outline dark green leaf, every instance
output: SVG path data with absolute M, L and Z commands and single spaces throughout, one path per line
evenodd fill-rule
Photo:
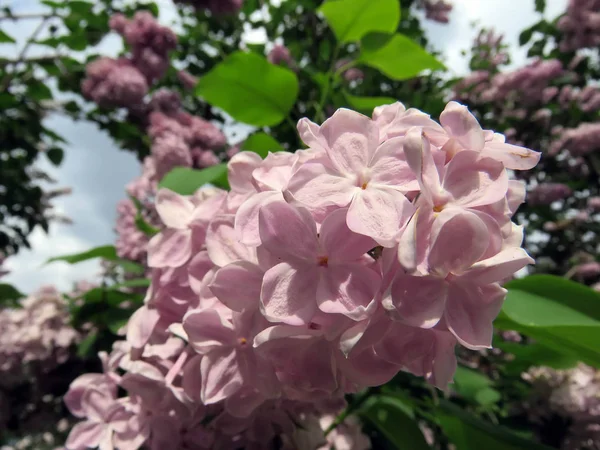
M 254 152 L 261 156 L 263 159 L 267 156 L 269 152 L 276 152 L 284 150 L 282 146 L 271 136 L 263 132 L 259 132 L 254 134 L 247 138 L 242 145 L 241 150 L 249 151 Z
M 210 104 L 222 109 L 234 118 L 247 124 L 259 126 L 269 126 L 278 124 L 286 117 L 296 101 L 298 93 L 298 80 L 294 72 L 288 69 L 271 64 L 263 57 L 253 53 L 235 52 L 203 76 L 196 89 L 196 93 L 201 96 Z
M 167 188 L 181 195 L 192 195 L 201 187 L 207 184 L 212 184 L 219 187 L 228 188 L 226 184 L 227 168 L 227 164 L 219 164 L 201 170 L 197 170 L 188 168 L 176 168 L 171 171 L 163 178 L 159 184 L 159 188 Z
M 130 198 L 134 203 L 136 207 L 136 213 L 135 222 L 137 229 L 141 231 L 148 236 L 152 236 L 158 233 L 160 230 L 152 226 L 146 222 L 142 215 L 142 206 L 139 200 L 132 196 Z
M 97 330 L 92 330 L 79 344 L 77 352 L 78 356 L 82 358 L 87 358 L 92 356 L 92 352 L 95 344 L 98 338 Z
M 429 450 L 430 448 L 417 424 L 410 415 L 410 408 L 397 398 L 388 396 L 376 396 L 368 399 L 361 411 L 361 417 L 371 422 L 386 438 L 389 442 L 399 449 L 406 448 L 407 443 L 410 443 L 410 450 Z
M 0 30 L 0 44 L 5 43 L 15 43 L 16 41 L 10 36 L 4 32 L 5 31 Z
M 519 45 L 523 46 L 529 42 L 532 36 L 534 31 L 534 30 L 533 26 L 522 31 L 519 35 Z
M 137 274 L 139 275 L 144 273 L 145 272 L 145 268 L 141 265 L 131 261 L 123 259 L 119 259 L 115 261 L 115 264 L 121 267 L 122 267 L 125 272 L 133 274 Z
M 34 100 L 38 101 L 52 99 L 53 97 L 52 92 L 48 86 L 40 81 L 34 80 L 28 85 L 27 90 L 27 96 Z
M 62 256 L 50 258 L 46 263 L 49 263 L 57 261 L 64 261 L 70 264 L 75 264 L 84 261 L 96 258 L 101 258 L 109 260 L 116 260 L 117 258 L 116 250 L 114 246 L 103 246 L 94 248 L 85 252 L 76 254 Z
M 19 291 L 13 286 L 9 284 L 4 283 L 0 283 L 0 306 L 16 306 L 19 304 L 18 300 L 26 296 Z
M 535 11 L 540 13 L 544 13 L 546 6 L 546 0 L 535 0 Z
M 393 98 L 389 97 L 364 97 L 354 96 L 344 91 L 344 96 L 349 105 L 355 110 L 368 115 L 372 115 L 373 109 L 379 106 L 391 104 L 396 102 L 397 100 Z
M 454 389 L 467 400 L 484 405 L 490 404 L 489 401 L 495 398 L 495 401 L 499 400 L 499 393 L 494 389 L 492 389 L 493 383 L 488 377 L 474 370 L 462 366 L 458 366 L 454 378 Z
M 436 415 L 444 432 L 455 446 L 457 450 L 550 450 L 549 447 L 531 441 L 520 436 L 508 429 L 485 421 L 477 417 L 446 400 L 441 399 L 439 409 Z
M 400 20 L 400 2 L 397 0 L 329 0 L 320 7 L 319 11 L 325 16 L 337 39 L 341 43 L 345 43 L 355 41 L 359 41 L 362 37 L 371 32 L 377 32 L 392 33 L 396 31 Z
M 125 288 L 147 287 L 150 286 L 150 280 L 145 278 L 139 278 L 141 279 L 136 279 L 130 280 L 110 286 L 109 289 L 115 290 Z
M 69 8 L 72 12 L 84 15 L 91 14 L 93 8 L 93 4 L 84 1 L 76 0 L 70 0 L 67 4 Z
M 369 35 L 364 38 L 362 42 L 362 49 L 359 61 L 378 70 L 390 78 L 396 80 L 402 80 L 412 78 L 418 75 L 423 71 L 428 69 L 433 70 L 437 70 L 444 69 L 444 65 L 420 46 L 404 35 L 399 34 L 395 34 L 384 44 L 381 43 L 381 36 L 374 35 Z
M 64 4 L 65 3 L 56 1 L 48 0 L 42 0 L 41 3 L 52 8 L 60 8 L 64 6 Z
M 46 153 L 47 156 L 50 161 L 56 166 L 60 165 L 62 161 L 64 156 L 64 150 L 58 147 L 51 147 Z
M 533 338 L 538 342 L 556 351 L 572 355 L 593 366 L 600 367 L 600 294 L 585 286 L 562 278 L 548 275 L 536 275 L 513 281 L 506 285 L 509 291 L 502 310 L 495 323 L 496 328 L 515 330 Z
M 577 365 L 578 359 L 573 355 L 556 351 L 539 343 L 529 343 L 526 345 L 509 342 L 495 342 L 493 347 L 498 348 L 507 353 L 514 355 L 514 359 L 506 363 L 505 368 L 508 374 L 512 374 L 516 375 L 526 371 L 533 366 L 547 366 L 556 369 L 566 369 L 571 368 Z
M 105 323 L 110 331 L 114 334 L 118 334 L 119 331 L 127 324 L 129 319 L 134 311 L 126 309 L 112 309 L 106 312 L 105 319 Z

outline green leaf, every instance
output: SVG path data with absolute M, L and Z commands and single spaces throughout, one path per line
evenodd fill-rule
M 227 189 L 228 188 L 227 177 L 227 164 L 219 164 L 200 170 L 180 167 L 172 170 L 160 181 L 159 188 L 167 188 L 181 195 L 192 195 L 201 187 L 207 184 L 210 184 Z
M 152 236 L 156 234 L 161 230 L 152 226 L 146 222 L 141 213 L 142 209 L 142 205 L 140 201 L 136 198 L 130 195 L 130 198 L 136 207 L 135 226 L 136 224 L 137 229 L 141 231 L 148 236 Z
M 119 266 L 122 267 L 125 272 L 135 274 L 142 274 L 145 272 L 145 268 L 141 265 L 137 263 L 124 259 L 119 259 L 114 262 Z
M 0 30 L 0 44 L 5 43 L 16 43 L 15 39 L 10 36 L 4 32 L 5 31 Z
M 105 323 L 111 332 L 116 335 L 128 322 L 130 318 L 134 311 L 126 309 L 112 309 L 106 312 L 105 319 Z
M 521 437 L 507 428 L 489 423 L 469 413 L 447 400 L 440 399 L 440 405 L 436 415 L 444 432 L 455 446 L 457 450 L 550 450 L 550 448 Z
M 115 246 L 105 246 L 97 247 L 82 253 L 61 256 L 50 258 L 46 263 L 46 264 L 57 261 L 64 261 L 70 264 L 75 264 L 84 261 L 96 258 L 101 258 L 109 260 L 117 260 L 117 256 Z
M 9 284 L 4 283 L 0 283 L 0 306 L 8 306 L 15 307 L 19 305 L 19 299 L 20 299 L 26 296 L 19 291 L 13 286 Z
M 45 84 L 39 81 L 35 80 L 30 83 L 27 88 L 27 96 L 34 100 L 38 101 L 52 99 L 53 97 L 52 92 L 49 87 Z
M 493 387 L 493 381 L 486 376 L 474 370 L 462 366 L 458 366 L 454 378 L 454 389 L 466 399 L 472 402 L 485 406 L 495 403 L 500 399 L 500 394 Z
M 374 109 L 379 106 L 391 104 L 395 103 L 397 100 L 393 98 L 389 97 L 364 97 L 354 96 L 344 91 L 344 96 L 349 105 L 355 110 L 368 115 L 371 115 Z
M 283 151 L 284 149 L 279 142 L 269 135 L 263 132 L 259 132 L 254 134 L 247 138 L 241 146 L 241 150 L 250 151 L 256 153 L 265 159 L 269 152 L 276 152 Z
M 320 7 L 319 11 L 323 14 L 340 44 L 359 40 L 368 33 L 373 32 L 393 33 L 397 30 L 400 20 L 400 2 L 396 0 L 329 0 Z
M 62 2 L 49 0 L 42 0 L 41 3 L 47 6 L 54 8 L 60 8 L 64 6 L 64 5 Z
M 531 39 L 533 35 L 534 31 L 534 27 L 530 27 L 522 31 L 519 35 L 519 45 L 522 46 L 528 43 Z
M 404 35 L 399 34 L 395 34 L 386 40 L 380 35 L 368 35 L 362 41 L 362 50 L 358 61 L 377 69 L 390 78 L 396 80 L 403 80 L 415 77 L 426 69 L 435 70 L 445 69 L 444 65 L 420 46 Z
M 548 275 L 534 275 L 507 283 L 508 294 L 502 310 L 495 323 L 496 328 L 516 330 L 533 338 L 538 342 L 556 351 L 573 355 L 590 365 L 600 367 L 600 294 L 585 286 L 559 277 Z
M 78 348 L 77 353 L 79 357 L 83 358 L 87 358 L 92 356 L 92 352 L 95 344 L 98 338 L 97 330 L 94 329 L 80 342 Z
M 540 13 L 544 13 L 546 6 L 546 0 L 535 0 L 535 11 Z
M 46 153 L 46 155 L 51 162 L 56 166 L 60 165 L 64 157 L 64 150 L 58 147 L 51 147 Z
M 196 88 L 196 93 L 212 105 L 222 109 L 238 121 L 257 126 L 270 126 L 279 124 L 288 114 L 295 103 L 299 89 L 297 75 L 291 70 L 271 64 L 263 57 L 253 53 L 247 53 L 239 51 L 232 54 L 206 74 Z
M 410 415 L 410 408 L 397 398 L 386 396 L 375 396 L 369 398 L 361 410 L 361 417 L 370 422 L 386 437 L 389 442 L 399 449 L 406 448 L 407 443 L 410 443 L 410 450 L 429 450 L 430 448 L 417 424 Z
M 150 280 L 145 278 L 139 278 L 141 279 L 136 279 L 130 280 L 110 286 L 109 289 L 115 290 L 125 288 L 148 287 L 150 286 Z
M 505 364 L 505 369 L 507 374 L 517 375 L 528 370 L 531 366 L 547 366 L 556 369 L 568 369 L 576 366 L 579 360 L 573 355 L 558 352 L 550 348 L 539 343 L 529 343 L 526 345 L 510 342 L 494 342 L 494 347 L 499 349 L 507 353 L 514 355 L 514 359 Z

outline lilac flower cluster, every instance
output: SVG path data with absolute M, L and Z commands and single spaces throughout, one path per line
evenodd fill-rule
M 9 386 L 15 382 L 21 382 L 28 377 L 31 366 L 35 366 L 36 372 L 44 372 L 52 369 L 66 360 L 71 355 L 71 346 L 79 340 L 78 333 L 69 325 L 69 315 L 66 302 L 54 287 L 48 286 L 42 288 L 30 296 L 20 302 L 20 308 L 7 308 L 0 310 L 0 340 L 0 371 L 2 375 L 0 382 L 1 386 Z
M 131 20 L 120 14 L 114 15 L 110 21 L 111 28 L 123 36 L 130 48 L 132 53 L 130 57 L 123 57 L 116 59 L 104 57 L 90 63 L 86 68 L 86 76 L 81 85 L 82 92 L 85 97 L 104 107 L 135 107 L 142 104 L 151 84 L 164 75 L 169 66 L 168 52 L 175 47 L 177 40 L 176 35 L 169 29 L 158 24 L 150 12 L 139 10 Z
M 523 374 L 524 379 L 532 383 L 533 388 L 530 400 L 527 405 L 528 414 L 534 423 L 539 423 L 553 414 L 564 418 L 570 421 L 568 432 L 561 446 L 563 450 L 595 449 L 600 441 L 600 371 L 580 363 L 576 368 L 565 370 L 557 370 L 545 367 L 534 368 Z
M 72 430 L 66 447 L 73 450 L 99 446 L 166 448 L 261 449 L 280 441 L 283 448 L 313 450 L 327 444 L 321 430 L 343 406 L 343 395 L 385 383 L 403 369 L 446 389 L 456 368 L 455 345 L 474 349 L 489 348 L 492 340 L 492 322 L 501 307 L 506 292 L 499 283 L 533 261 L 521 247 L 522 231 L 510 218 L 525 196 L 523 183 L 509 180 L 507 169 L 526 170 L 537 165 L 539 153 L 504 143 L 504 137 L 482 128 L 465 106 L 451 101 L 437 122 L 419 110 L 407 109 L 400 103 L 376 108 L 372 118 L 342 108 L 320 126 L 303 118 L 297 128 L 308 150 L 271 153 L 263 161 L 256 153 L 240 152 L 228 162 L 230 193 L 207 185 L 189 197 L 162 188 L 156 195 L 156 210 L 165 227 L 147 245 L 152 282 L 143 305 L 128 321 L 126 339 L 116 343 L 111 355 L 102 355 L 105 369 L 103 374 L 85 374 L 73 382 L 65 400 L 73 414 L 85 420 Z M 355 450 L 369 446 L 350 421 L 328 436 L 330 443 L 351 442 Z M 118 386 L 126 392 L 126 397 L 117 397 Z
M 449 22 L 449 15 L 453 8 L 452 4 L 443 0 L 419 0 L 418 7 L 425 10 L 426 18 L 437 22 L 445 24 Z
M 573 51 L 582 48 L 591 48 L 600 46 L 600 0 L 570 0 L 565 15 L 561 17 L 557 24 L 558 28 L 563 34 L 560 44 L 561 51 Z

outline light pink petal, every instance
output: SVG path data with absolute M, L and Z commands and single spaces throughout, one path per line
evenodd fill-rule
M 363 320 L 369 317 L 376 306 L 374 299 L 381 282 L 381 278 L 376 272 L 358 264 L 331 264 L 327 267 L 318 268 L 321 272 L 316 296 L 319 309 L 325 313 L 342 314 L 354 320 Z
M 235 335 L 232 324 L 217 311 L 213 309 L 206 309 L 202 310 L 191 310 L 183 317 L 183 327 L 188 336 L 190 345 L 200 354 L 205 354 L 210 352 L 223 346 L 229 347 L 235 344 Z
M 255 247 L 261 244 L 259 229 L 259 211 L 263 206 L 273 202 L 283 202 L 284 198 L 281 192 L 271 191 L 267 191 L 254 194 L 243 203 L 238 210 L 235 216 L 235 229 L 241 243 L 246 245 Z
M 298 133 L 302 140 L 308 147 L 319 150 L 324 151 L 327 144 L 324 138 L 321 134 L 320 130 L 320 126 L 306 118 L 301 118 L 297 125 Z
M 468 211 L 476 215 L 485 225 L 488 231 L 488 246 L 485 252 L 481 256 L 481 260 L 492 256 L 498 253 L 503 246 L 503 235 L 497 220 L 487 213 L 472 209 Z
M 497 141 L 492 141 L 490 142 L 486 142 L 481 154 L 483 156 L 491 158 L 502 163 L 506 168 L 516 170 L 528 170 L 534 168 L 538 163 L 541 157 L 541 153 L 526 148 Z
M 474 207 L 492 204 L 504 198 L 508 190 L 508 176 L 502 164 L 490 158 L 481 157 L 479 153 L 470 151 L 463 151 L 456 154 L 448 164 L 444 178 L 443 187 L 453 196 L 453 203 L 467 207 Z
M 88 448 L 93 448 L 98 446 L 104 435 L 104 434 L 109 432 L 105 424 L 100 423 L 96 423 L 88 421 L 84 421 L 76 424 L 70 432 L 65 445 L 68 450 L 84 450 Z
M 431 235 L 432 246 L 428 258 L 430 270 L 443 279 L 450 273 L 459 274 L 470 268 L 473 264 L 479 260 L 488 247 L 489 243 L 488 229 L 483 221 L 475 214 L 456 208 L 448 208 L 441 212 L 435 220 L 433 224 Z
M 450 136 L 458 141 L 465 150 L 480 152 L 483 148 L 485 143 L 485 138 L 484 133 L 478 121 L 469 111 L 467 107 L 451 100 L 446 106 L 440 117 L 440 122 Z
M 434 358 L 433 369 L 427 380 L 437 387 L 443 390 L 447 390 L 449 382 L 452 382 L 457 366 L 457 362 L 455 353 L 456 339 L 452 334 L 448 332 L 435 330 L 435 354 Z
M 263 206 L 259 213 L 259 221 L 261 242 L 268 251 L 284 260 L 298 261 L 303 260 L 316 260 L 318 242 L 316 224 L 310 213 L 304 207 L 295 207 L 283 202 L 274 202 Z
M 201 393 L 201 399 L 203 404 L 207 405 L 216 403 L 232 395 L 242 387 L 243 383 L 243 379 L 237 359 L 236 350 L 229 348 L 223 348 L 211 352 L 203 357 L 201 363 L 202 388 Z
M 156 196 L 156 209 L 163 223 L 169 228 L 186 229 L 191 220 L 194 209 L 194 206 L 192 202 L 186 198 L 168 189 L 163 188 L 159 190 Z
M 345 356 L 347 356 L 354 352 L 361 352 L 366 349 L 371 347 L 382 339 L 387 332 L 391 322 L 383 310 L 379 310 L 372 316 L 366 320 L 358 322 L 354 325 L 346 330 L 340 337 L 340 349 Z
M 82 399 L 82 406 L 88 419 L 95 421 L 102 422 L 106 421 L 108 414 L 112 407 L 114 407 L 116 401 L 114 397 L 106 392 L 95 388 L 86 389 Z
M 400 366 L 389 362 L 377 355 L 372 348 L 368 348 L 360 352 L 356 352 L 351 356 L 347 358 L 339 353 L 336 361 L 344 376 L 354 383 L 358 389 L 374 386 L 379 386 L 388 382 L 399 372 Z
M 151 309 L 144 305 L 132 314 L 127 325 L 127 329 L 126 340 L 133 348 L 140 349 L 147 343 L 154 329 L 160 318 L 159 312 L 155 309 Z
M 302 338 L 321 336 L 322 332 L 318 330 L 287 325 L 276 325 L 271 327 L 267 328 L 256 335 L 253 342 L 253 347 L 257 348 L 268 342 L 297 337 Z
M 450 331 L 454 334 L 461 344 L 471 349 L 490 348 L 493 334 L 493 322 L 500 310 L 507 291 L 497 285 L 475 286 L 470 284 L 450 283 L 445 314 L 446 323 Z
M 414 173 L 419 183 L 421 194 L 427 201 L 431 205 L 437 206 L 445 203 L 449 196 L 443 191 L 440 181 L 440 176 L 431 151 L 431 146 L 428 140 L 423 133 L 422 129 L 416 127 L 410 129 L 406 135 L 404 146 L 406 161 Z
M 274 153 L 269 153 L 262 164 L 252 174 L 257 186 L 262 190 L 266 190 L 281 191 L 285 189 L 293 173 L 294 165 L 298 158 L 297 154 L 286 152 L 278 152 Z
M 408 164 L 404 152 L 404 138 L 393 138 L 386 141 L 378 147 L 370 163 L 371 174 L 369 183 L 379 185 L 384 185 L 396 188 L 403 192 L 415 191 L 419 189 L 419 183 L 413 171 Z
M 202 281 L 208 273 L 214 266 L 212 261 L 209 256 L 207 251 L 200 251 L 191 260 L 187 266 L 188 274 L 188 279 L 190 287 L 198 296 L 202 290 L 203 285 Z
M 264 273 L 259 267 L 251 263 L 243 261 L 235 262 L 218 270 L 209 286 L 214 295 L 224 304 L 233 310 L 239 312 L 246 310 L 258 308 L 260 300 L 261 286 Z
M 287 199 L 288 193 L 296 201 L 309 208 L 319 208 L 328 205 L 336 205 L 341 207 L 345 207 L 350 203 L 355 192 L 359 189 L 353 178 L 349 178 L 339 175 L 327 168 L 321 163 L 311 163 L 310 162 L 301 166 L 298 170 L 292 177 L 288 185 L 288 189 L 285 194 Z
M 342 174 L 357 174 L 366 168 L 379 142 L 379 130 L 375 123 L 369 118 L 357 112 L 342 108 L 338 110 L 321 125 L 320 131 L 327 143 L 326 151 L 334 167 Z
M 316 299 L 318 268 L 316 264 L 314 266 L 300 265 L 295 266 L 287 263 L 282 263 L 266 271 L 263 281 L 261 293 L 261 306 L 264 316 L 270 321 L 281 322 L 291 325 L 303 325 L 309 323 L 317 308 Z
M 400 192 L 389 190 L 368 188 L 360 191 L 353 200 L 347 215 L 347 224 L 350 230 L 372 238 L 384 247 L 393 247 L 396 243 L 400 231 L 411 217 L 414 211 L 414 207 Z
M 262 162 L 261 158 L 257 153 L 244 151 L 236 154 L 231 159 L 228 164 L 228 180 L 232 190 L 240 193 L 253 192 L 256 190 L 252 182 L 252 173 Z
M 200 395 L 202 387 L 201 378 L 201 367 L 200 369 L 202 355 L 195 355 L 184 365 L 182 380 L 182 387 L 186 395 L 195 402 L 200 403 Z
M 391 286 L 391 298 L 393 307 L 403 322 L 409 325 L 424 328 L 430 328 L 436 325 L 442 317 L 444 311 L 447 292 L 446 284 L 444 280 L 436 277 L 427 276 L 423 277 L 419 277 L 403 275 L 399 275 Z
M 253 250 L 239 241 L 238 235 L 235 231 L 234 226 L 235 215 L 221 215 L 212 220 L 209 226 L 206 238 L 206 245 L 209 256 L 215 265 L 221 267 L 239 260 L 254 261 L 256 260 Z
M 518 180 L 509 180 L 509 185 L 507 195 L 507 199 L 508 207 L 511 213 L 515 213 L 519 206 L 525 202 L 526 192 L 526 185 L 524 181 Z
M 527 265 L 535 262 L 527 253 L 523 248 L 508 248 L 489 258 L 478 262 L 472 266 L 470 270 L 462 276 L 471 283 L 482 285 L 496 282 L 500 282 L 512 276 L 521 269 Z
M 352 232 L 348 227 L 346 223 L 347 209 L 339 209 L 329 214 L 323 223 L 319 231 L 319 240 L 323 249 L 331 261 L 354 261 L 378 245 L 377 243 L 369 237 Z
M 256 409 L 259 406 L 265 401 L 265 397 L 253 388 L 248 387 L 244 387 L 227 398 L 225 402 L 225 410 L 233 416 L 242 418 L 250 416 Z
M 191 256 L 192 250 L 192 231 L 188 229 L 184 230 L 174 229 L 166 229 L 152 238 L 148 244 L 148 266 L 155 268 L 170 267 L 180 267 L 188 261 Z
M 393 322 L 384 338 L 374 346 L 375 353 L 380 357 L 387 361 L 401 366 L 418 376 L 423 376 L 431 371 L 435 341 L 434 337 L 433 330 L 417 328 L 402 324 L 398 322 Z

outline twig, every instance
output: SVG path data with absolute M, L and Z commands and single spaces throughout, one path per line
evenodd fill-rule
M 324 435 L 325 437 L 338 426 L 344 422 L 348 416 L 357 410 L 371 395 L 373 391 L 373 388 L 368 388 L 363 392 L 355 398 L 355 399 L 341 414 L 337 416 L 333 423 L 325 430 Z
M 50 17 L 46 17 L 40 22 L 29 38 L 26 42 L 23 48 L 19 54 L 14 64 L 17 65 L 25 60 L 26 55 L 27 51 L 31 45 L 37 38 L 43 29 Z M 13 73 L 6 74 L 0 86 L 0 92 L 4 92 L 7 88 L 10 83 L 15 72 L 11 72 Z
M 55 16 L 51 13 L 24 13 L 22 14 L 18 14 L 16 15 L 12 14 L 4 16 L 0 16 L 0 21 L 7 20 L 12 20 L 14 21 L 28 19 L 45 19 Z

